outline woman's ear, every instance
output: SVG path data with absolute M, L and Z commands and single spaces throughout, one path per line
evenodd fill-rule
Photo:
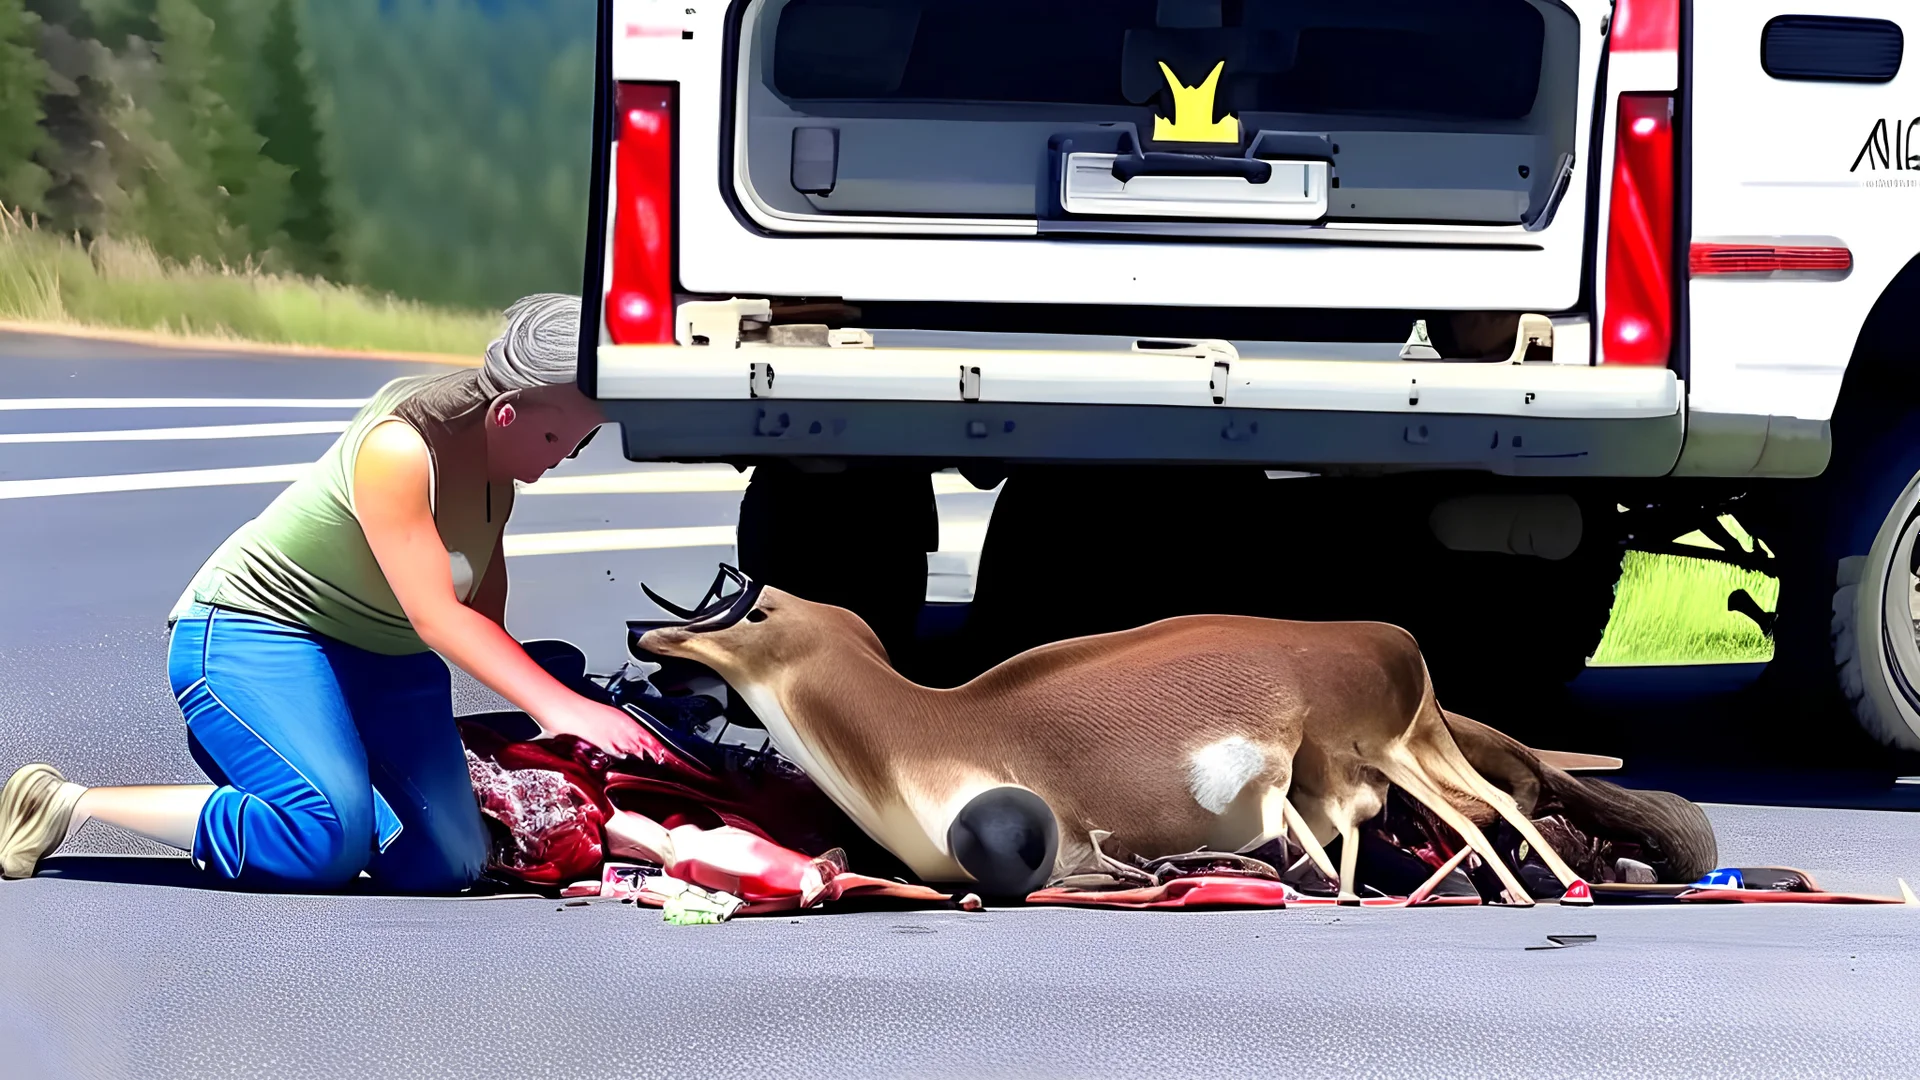
M 518 415 L 521 390 L 511 390 L 499 395 L 493 399 L 488 408 L 488 422 L 498 428 L 506 428 L 514 422 Z

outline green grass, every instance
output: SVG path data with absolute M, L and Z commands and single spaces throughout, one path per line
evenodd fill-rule
M 15 216 L 0 213 L 0 319 L 45 325 L 348 350 L 445 354 L 477 358 L 498 330 L 498 315 L 438 308 L 319 280 L 265 272 L 257 268 L 174 264 L 161 259 L 142 241 L 103 238 L 83 247 L 77 240 L 41 230 Z
M 1591 662 L 1596 665 L 1633 665 L 1677 663 L 1763 662 L 1771 659 L 1772 645 L 1750 618 L 1726 609 L 1727 596 L 1734 590 L 1745 588 L 1762 610 L 1775 611 L 1779 584 L 1771 577 L 1709 560 L 1628 551 L 1607 631 Z M 1721 519 L 1735 538 L 1750 547 L 1753 541 L 1730 516 Z M 1678 542 L 1712 546 L 1696 532 Z

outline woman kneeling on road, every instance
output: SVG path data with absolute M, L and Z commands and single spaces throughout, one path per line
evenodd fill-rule
M 208 875 L 240 886 L 299 890 L 337 888 L 366 871 L 386 889 L 447 894 L 471 886 L 485 867 L 490 846 L 452 713 L 449 660 L 529 714 L 548 735 L 572 734 L 611 753 L 682 764 L 627 713 L 575 694 L 539 665 L 503 628 L 507 583 L 502 534 L 514 504 L 514 481 L 533 482 L 579 449 L 605 417 L 575 386 L 579 299 L 546 293 L 509 307 L 506 328 L 477 370 L 397 379 L 380 389 L 321 460 L 212 554 L 171 613 L 169 672 L 192 754 L 214 784 L 83 788 L 47 765 L 25 766 L 0 791 L 0 873 L 21 878 L 91 818 L 185 850 Z

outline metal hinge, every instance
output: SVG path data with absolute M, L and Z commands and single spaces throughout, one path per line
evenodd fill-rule
M 1543 315 L 1529 313 L 1520 316 L 1514 348 L 1507 361 L 1511 364 L 1552 362 L 1554 331 L 1551 319 Z
M 1399 354 L 1402 360 L 1436 360 L 1441 358 L 1437 349 L 1433 346 L 1425 319 L 1416 319 L 1409 337 Z
M 691 301 L 681 304 L 676 312 L 676 339 L 682 346 L 697 346 L 730 349 L 739 347 L 743 340 L 764 332 L 771 317 L 771 306 L 769 300 L 732 298 L 724 301 Z
M 976 401 L 980 399 L 982 377 L 980 368 L 976 366 L 969 366 L 963 365 L 960 370 L 960 391 L 961 399 L 965 401 Z
M 1214 404 L 1223 404 L 1226 398 L 1230 363 L 1238 359 L 1237 351 L 1231 343 L 1221 339 L 1141 339 L 1133 341 L 1132 352 L 1213 360 L 1209 378 L 1210 397 Z

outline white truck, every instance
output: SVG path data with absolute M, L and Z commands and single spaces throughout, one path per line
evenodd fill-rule
M 602 0 L 582 382 L 620 424 L 631 460 L 755 466 L 739 532 L 747 572 L 859 610 L 898 651 L 925 586 L 934 471 L 955 469 L 982 489 L 1005 483 L 988 532 L 959 677 L 1018 647 L 1187 609 L 1389 619 L 1416 632 L 1449 699 L 1565 681 L 1602 635 L 1625 548 L 1664 552 L 1694 528 L 1722 542 L 1719 557 L 1781 578 L 1771 677 L 1809 702 L 1845 700 L 1866 730 L 1891 746 L 1920 750 L 1920 654 L 1915 606 L 1920 529 L 1920 145 L 1920 71 L 1903 67 L 1903 29 L 1920 23 L 1908 0 Z M 1730 511 L 1763 542 L 1749 550 L 1719 527 Z

